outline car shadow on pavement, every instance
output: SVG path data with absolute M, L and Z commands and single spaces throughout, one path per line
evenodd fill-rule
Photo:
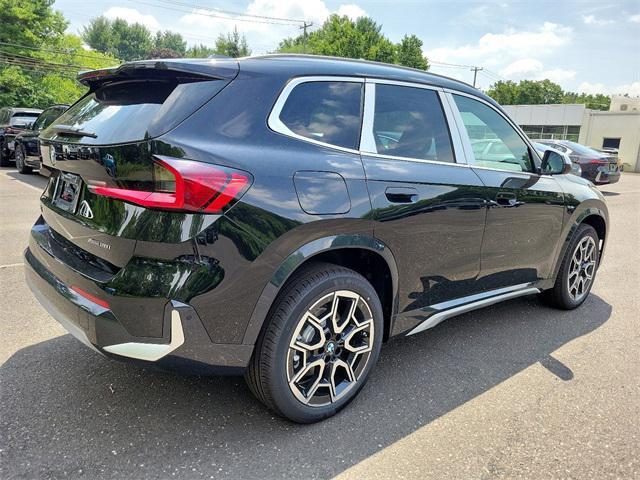
M 47 184 L 48 178 L 39 174 L 40 173 L 34 172 L 31 174 L 22 174 L 18 172 L 15 168 L 2 168 L 2 170 L 9 170 L 7 174 L 12 180 L 19 181 L 39 189 L 43 190 Z
M 15 353 L 0 369 L 0 477 L 165 478 L 172 476 L 179 478 L 330 478 L 538 362 L 560 379 L 571 382 L 573 371 L 549 355 L 565 344 L 600 327 L 610 316 L 613 307 L 592 294 L 581 308 L 569 312 L 545 308 L 536 297 L 517 299 L 451 319 L 420 335 L 396 339 L 387 344 L 367 386 L 349 406 L 335 417 L 314 425 L 295 425 L 274 415 L 254 399 L 240 377 L 184 377 L 101 358 L 67 334 L 26 348 Z

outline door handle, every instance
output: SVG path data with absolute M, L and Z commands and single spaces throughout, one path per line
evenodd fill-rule
M 418 198 L 418 193 L 416 189 L 407 187 L 388 187 L 385 191 L 386 198 L 392 203 L 415 203 Z
M 511 192 L 497 192 L 495 200 L 493 203 L 504 207 L 516 207 L 521 205 L 526 202 L 518 201 L 516 194 Z

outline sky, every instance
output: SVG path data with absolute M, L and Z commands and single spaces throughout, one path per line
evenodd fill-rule
M 406 34 L 416 34 L 423 42 L 424 53 L 432 64 L 431 71 L 472 83 L 473 77 L 472 66 L 482 67 L 476 85 L 485 90 L 497 80 L 550 79 L 569 91 L 640 96 L 640 0 L 610 2 L 602 1 L 461 1 L 277 0 L 232 1 L 228 0 L 57 0 L 54 5 L 70 22 L 69 31 L 76 34 L 94 17 L 100 15 L 144 23 L 151 31 L 170 30 L 180 32 L 190 45 L 201 43 L 213 45 L 218 34 L 229 32 L 235 27 L 246 36 L 253 54 L 269 53 L 275 49 L 282 38 L 299 35 L 303 21 L 312 22 L 311 30 L 318 27 L 332 12 L 355 18 L 366 14 L 382 25 L 382 32 L 396 43 Z M 272 17 L 295 20 L 289 22 L 259 17 Z M 249 14 L 255 17 L 238 17 L 234 12 Z

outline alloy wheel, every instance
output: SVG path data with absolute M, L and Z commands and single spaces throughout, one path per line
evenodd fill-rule
M 24 166 L 22 151 L 20 147 L 18 146 L 15 151 L 15 156 L 16 166 L 18 170 L 22 170 Z
M 303 314 L 296 327 L 290 342 L 287 357 L 287 381 L 292 392 L 299 401 L 308 406 L 323 406 L 339 401 L 357 384 L 369 361 L 374 343 L 374 324 L 372 311 L 365 299 L 356 293 L 348 290 L 341 290 L 327 294 L 317 301 Z
M 597 252 L 595 240 L 590 236 L 585 236 L 577 245 L 572 256 L 568 274 L 567 283 L 569 294 L 574 301 L 580 301 L 587 293 L 594 277 L 596 266 L 596 256 Z

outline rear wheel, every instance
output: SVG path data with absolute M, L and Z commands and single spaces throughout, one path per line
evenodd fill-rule
M 591 290 L 599 262 L 599 238 L 594 228 L 589 225 L 581 224 L 578 228 L 570 245 L 565 254 L 553 288 L 543 293 L 543 298 L 553 306 L 564 309 L 574 309 L 584 302 Z
M 15 156 L 16 166 L 19 172 L 23 174 L 28 174 L 32 173 L 32 168 L 25 164 L 25 157 L 23 147 L 20 145 L 16 145 L 15 152 Z
M 330 264 L 318 263 L 305 268 L 290 281 L 276 301 L 267 320 L 267 325 L 258 342 L 255 353 L 245 378 L 256 397 L 277 413 L 299 423 L 311 423 L 332 416 L 351 401 L 363 386 L 378 357 L 382 341 L 383 327 L 382 307 L 374 289 L 366 279 L 354 271 Z

